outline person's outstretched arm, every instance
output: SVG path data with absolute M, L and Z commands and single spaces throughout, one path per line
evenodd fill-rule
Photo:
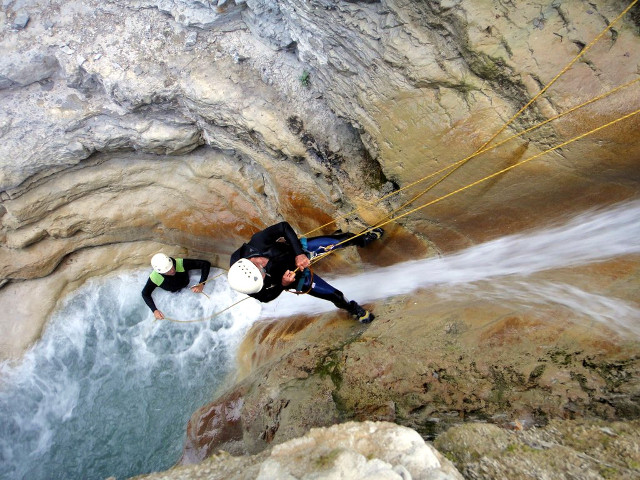
M 164 318 L 163 313 L 159 310 L 157 308 L 152 298 L 151 294 L 155 290 L 156 286 L 149 278 L 142 291 L 142 298 L 153 313 L 155 318 L 160 319 Z
M 296 256 L 300 254 L 304 254 L 304 251 L 296 233 L 288 222 L 281 222 L 266 228 L 253 236 L 250 243 L 254 243 L 255 242 L 256 246 L 265 247 L 273 244 L 280 238 L 284 238 L 286 241 L 292 248 Z

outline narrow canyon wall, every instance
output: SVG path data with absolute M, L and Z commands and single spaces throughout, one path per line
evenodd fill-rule
M 527 159 L 527 163 L 388 224 L 383 246 L 372 256 L 352 254 L 326 264 L 335 272 L 353 271 L 362 264 L 387 265 L 409 258 L 435 255 L 542 224 L 587 208 L 638 196 L 640 177 L 640 121 L 637 115 L 530 161 L 534 156 L 639 109 L 640 81 L 607 95 L 613 89 L 637 79 L 640 60 L 640 10 L 637 6 L 617 20 L 629 1 L 470 1 L 206 0 L 6 0 L 0 15 L 0 304 L 12 313 L 1 320 L 0 359 L 17 358 L 39 335 L 57 300 L 92 276 L 146 265 L 155 251 L 205 258 L 224 268 L 234 248 L 257 229 L 286 218 L 301 234 L 336 219 L 324 229 L 356 230 L 386 217 L 439 179 L 438 175 L 388 198 L 389 194 L 459 161 L 469 159 L 410 206 L 423 205 Z M 428 438 L 465 419 L 490 420 L 512 428 L 589 415 L 610 420 L 638 417 L 638 344 L 611 336 L 606 329 L 573 328 L 567 311 L 513 312 L 473 299 L 453 305 L 422 293 L 418 298 L 399 298 L 378 309 L 379 321 L 366 331 L 339 313 L 255 327 L 243 345 L 245 378 L 192 417 L 183 462 L 200 460 L 221 447 L 233 453 L 255 453 L 304 434 L 311 428 L 353 419 L 389 420 L 412 427 Z M 600 96 L 607 96 L 479 156 L 469 158 L 585 48 L 589 50 L 498 137 L 498 141 Z M 637 258 L 591 272 L 589 278 L 610 279 L 624 298 L 632 296 L 639 281 Z M 590 42 L 615 21 L 593 47 Z
M 1 244 L 0 251 L 1 302 L 16 306 L 16 317 L 3 322 L 2 358 L 17 355 L 36 338 L 58 295 L 89 276 L 146 264 L 156 250 L 205 257 L 222 267 L 236 245 L 254 231 L 277 220 L 287 219 L 302 233 L 358 208 L 359 213 L 337 222 L 341 229 L 355 229 L 379 220 L 423 189 L 425 183 L 381 203 L 378 199 L 474 152 L 626 8 L 627 2 L 533 2 L 523 6 L 491 1 L 385 2 L 297 1 L 196 2 L 188 1 L 8 1 L 0 14 L 0 137 Z M 563 213 L 634 196 L 638 191 L 640 144 L 637 116 L 398 221 L 389 238 L 414 245 L 411 254 L 430 255 L 535 225 Z M 549 91 L 506 130 L 506 135 L 564 111 L 637 77 L 640 56 L 637 6 L 614 25 Z M 637 105 L 638 83 L 467 163 L 416 203 L 436 198 L 632 111 Z M 408 254 L 396 252 L 376 262 L 391 263 Z M 39 305 L 23 304 L 26 291 L 40 299 Z

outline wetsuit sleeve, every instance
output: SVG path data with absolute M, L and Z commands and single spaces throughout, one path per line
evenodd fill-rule
M 302 246 L 298 237 L 294 230 L 288 222 L 281 222 L 265 229 L 257 234 L 255 235 L 260 235 L 260 239 L 263 244 L 270 245 L 274 244 L 279 238 L 283 237 L 292 248 L 296 256 L 304 253 Z
M 210 262 L 205 260 L 191 259 L 184 259 L 183 264 L 186 271 L 197 269 L 201 269 L 201 275 L 199 283 L 204 282 L 208 278 L 210 270 L 211 264 Z
M 270 288 L 266 288 L 257 293 L 248 295 L 258 300 L 263 303 L 266 303 L 271 301 L 278 297 L 284 290 L 284 288 L 276 285 Z
M 151 294 L 155 290 L 156 286 L 151 280 L 152 279 L 147 279 L 147 282 L 144 287 L 142 291 L 142 297 L 149 308 L 150 308 L 153 313 L 157 308 L 152 298 Z

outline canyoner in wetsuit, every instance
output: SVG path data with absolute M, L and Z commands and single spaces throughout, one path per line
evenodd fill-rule
M 310 265 L 309 257 L 330 250 L 335 244 L 337 249 L 352 246 L 364 247 L 382 236 L 383 230 L 379 228 L 374 229 L 364 235 L 356 237 L 353 233 L 339 233 L 300 240 L 288 222 L 282 222 L 271 226 L 253 235 L 248 243 L 244 244 L 231 255 L 228 279 L 232 288 L 265 303 L 277 298 L 284 290 L 295 288 L 314 297 L 330 301 L 337 307 L 347 311 L 362 323 L 369 323 L 374 319 L 374 315 L 354 301 L 348 301 L 342 292 L 333 287 L 316 274 L 311 275 L 304 269 Z M 345 241 L 353 237 L 353 240 Z
M 200 282 L 190 289 L 196 293 L 202 292 L 204 286 L 203 284 L 208 277 L 211 264 L 207 260 L 173 258 L 161 253 L 158 253 L 152 257 L 151 264 L 154 270 L 150 275 L 142 291 L 142 296 L 145 302 L 154 314 L 155 318 L 160 319 L 164 318 L 164 314 L 156 307 L 151 295 L 154 290 L 158 287 L 171 292 L 176 292 L 186 287 L 189 283 L 189 270 L 201 270 Z

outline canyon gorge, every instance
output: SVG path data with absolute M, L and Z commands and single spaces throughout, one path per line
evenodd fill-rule
M 133 351 L 163 328 L 144 307 L 134 280 L 142 279 L 154 252 L 209 260 L 221 276 L 215 291 L 224 307 L 237 299 L 222 285 L 231 253 L 255 232 L 286 219 L 299 233 L 361 230 L 382 223 L 386 235 L 367 249 L 346 249 L 317 264 L 317 272 L 330 279 L 353 278 L 343 291 L 362 298 L 377 315 L 372 325 L 359 325 L 341 311 L 308 309 L 285 314 L 293 295 L 263 314 L 241 309 L 217 326 L 238 336 L 214 385 L 203 385 L 203 401 L 175 423 L 184 436 L 179 456 L 165 455 L 170 469 L 145 478 L 307 478 L 300 471 L 327 470 L 326 478 L 340 478 L 339 465 L 358 465 L 362 472 L 380 471 L 380 478 L 576 478 L 633 478 L 640 473 L 640 294 L 640 247 L 637 233 L 640 162 L 640 9 L 633 1 L 376 0 L 106 0 L 5 0 L 0 15 L 0 301 L 4 309 L 0 354 L 4 376 L 54 333 L 50 321 L 66 300 L 96 281 L 127 276 L 127 301 L 138 306 L 124 322 L 129 329 L 141 324 Z M 378 434 L 411 443 L 410 453 L 384 454 L 370 442 L 360 449 L 340 445 Z M 287 455 L 310 456 L 297 448 L 304 444 L 322 445 L 306 467 L 287 462 Z M 572 223 L 592 226 L 563 237 L 552 230 Z M 146 465 L 129 469 L 118 479 L 159 469 Z M 552 254 L 567 260 L 534 266 Z M 504 259 L 520 263 L 500 270 Z M 434 462 L 415 463 L 414 453 Z M 582 248 L 594 255 L 572 256 Z M 184 309 L 180 318 L 198 317 Z

